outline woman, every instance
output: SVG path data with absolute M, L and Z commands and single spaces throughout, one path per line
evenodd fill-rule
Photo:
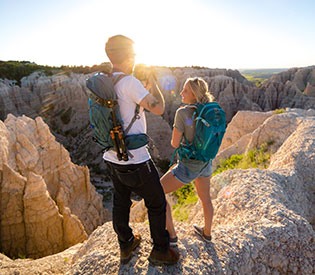
M 211 240 L 211 229 L 213 217 L 213 207 L 210 195 L 211 160 L 208 162 L 203 162 L 198 160 L 188 159 L 183 159 L 178 161 L 176 165 L 169 170 L 161 179 L 161 181 L 165 194 L 172 192 L 193 181 L 194 181 L 198 196 L 202 203 L 204 218 L 204 227 L 194 226 L 195 233 L 202 237 L 203 241 L 210 242 Z M 185 105 L 176 111 L 172 135 L 171 145 L 175 148 L 179 147 L 181 142 L 187 140 L 188 142 L 192 142 L 195 132 L 195 124 L 193 118 L 196 103 L 204 103 L 212 101 L 212 97 L 209 92 L 207 83 L 201 78 L 197 77 L 187 79 L 181 92 L 182 101 Z M 170 245 L 177 245 L 177 237 L 173 222 L 169 203 L 167 201 L 166 222 L 166 227 L 170 235 Z

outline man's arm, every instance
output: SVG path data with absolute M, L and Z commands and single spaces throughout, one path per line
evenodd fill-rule
M 152 113 L 157 115 L 161 115 L 164 113 L 165 107 L 165 103 L 163 95 L 160 90 L 154 78 L 155 77 L 150 77 L 149 81 L 150 85 L 150 94 L 149 94 L 143 98 L 139 104 L 141 106 Z

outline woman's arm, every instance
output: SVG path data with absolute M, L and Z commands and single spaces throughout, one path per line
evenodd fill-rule
M 171 143 L 172 147 L 177 148 L 179 147 L 182 139 L 183 133 L 178 130 L 178 129 L 174 127 L 173 129 Z

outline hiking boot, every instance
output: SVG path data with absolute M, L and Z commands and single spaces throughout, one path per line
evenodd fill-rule
M 148 259 L 151 264 L 154 265 L 171 265 L 176 264 L 179 260 L 179 252 L 174 249 L 175 248 L 170 247 L 165 251 L 160 251 L 153 248 Z
M 177 246 L 178 238 L 177 236 L 173 238 L 169 238 L 169 243 L 171 247 Z
M 209 236 L 205 235 L 204 232 L 203 228 L 200 227 L 194 224 L 193 226 L 194 228 L 194 232 L 202 238 L 205 242 L 210 243 L 212 238 L 211 239 L 211 235 Z
M 127 264 L 130 260 L 132 257 L 132 251 L 136 249 L 139 245 L 141 241 L 141 236 L 137 234 L 135 234 L 131 242 L 130 246 L 126 248 L 120 249 L 120 260 L 121 264 Z

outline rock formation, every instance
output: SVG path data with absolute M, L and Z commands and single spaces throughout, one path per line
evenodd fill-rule
M 238 141 L 247 137 L 242 148 L 244 153 L 247 149 L 269 138 L 280 139 L 273 147 L 274 152 L 268 169 L 229 170 L 215 176 L 211 181 L 215 213 L 211 244 L 206 244 L 192 232 L 192 223 L 203 224 L 203 215 L 200 202 L 193 206 L 188 222 L 174 222 L 179 239 L 178 249 L 182 257 L 177 265 L 158 267 L 150 266 L 147 260 L 152 246 L 147 222 L 131 223 L 134 230 L 140 232 L 143 239 L 139 248 L 137 248 L 129 264 L 120 266 L 119 261 L 119 250 L 115 233 L 110 222 L 98 227 L 86 241 L 54 255 L 35 260 L 11 260 L 0 253 L 0 265 L 2 274 L 30 274 L 35 273 L 76 274 L 221 274 L 315 274 L 315 200 L 314 191 L 315 176 L 314 172 L 315 162 L 315 110 L 288 109 L 283 113 L 270 113 L 244 112 L 236 115 L 229 125 L 231 129 L 241 128 L 233 138 L 234 131 L 228 129 L 225 139 L 234 142 L 234 146 L 238 145 Z M 222 152 L 228 150 L 233 145 L 226 142 Z M 240 124 L 247 116 L 249 123 Z
M 169 144 L 170 136 L 166 136 L 171 133 L 167 124 L 172 127 L 175 112 L 181 103 L 180 92 L 187 77 L 193 77 L 198 76 L 202 77 L 208 82 L 210 90 L 226 112 L 228 123 L 239 110 L 262 111 L 269 111 L 285 107 L 306 109 L 315 108 L 314 86 L 315 82 L 315 66 L 303 68 L 294 68 L 273 76 L 259 88 L 255 87 L 236 70 L 202 68 L 198 67 L 172 68 L 162 67 L 156 68 L 156 74 L 166 102 L 166 108 L 161 120 L 151 116 L 148 120 L 148 133 L 154 141 L 156 149 L 151 151 L 154 159 L 168 158 L 172 150 Z M 76 164 L 88 166 L 93 176 L 97 174 L 106 174 L 106 168 L 102 160 L 101 148 L 91 141 L 91 132 L 89 128 L 87 98 L 87 89 L 84 82 L 89 75 L 77 74 L 59 74 L 51 76 L 46 76 L 40 72 L 36 72 L 21 80 L 21 87 L 15 85 L 12 81 L 0 80 L 0 119 L 3 121 L 9 113 L 17 116 L 23 114 L 32 118 L 41 116 L 48 125 L 58 142 L 62 143 L 70 153 L 72 159 Z M 162 134 L 154 130 L 161 126 L 167 130 Z
M 270 144 L 268 149 L 272 152 L 277 151 L 280 145 L 293 133 L 304 118 L 304 116 L 315 116 L 315 109 L 303 110 L 287 108 L 284 112 L 277 113 L 272 111 L 268 112 L 259 112 L 241 111 L 236 114 L 228 126 L 218 154 L 213 163 L 215 168 L 219 160 L 227 158 L 235 154 L 241 154 L 245 153 L 249 150 L 260 147 L 262 144 L 266 143 Z
M 43 121 L 40 116 L 34 120 L 25 116 L 17 117 L 9 114 L 4 123 L 0 120 L 0 202 L 1 206 L 0 215 L 0 239 L 1 251 L 7 255 L 14 258 L 22 257 L 37 258 L 57 253 L 86 239 L 96 227 L 104 223 L 106 219 L 106 212 L 102 204 L 102 199 L 90 182 L 89 171 L 87 167 L 80 167 L 71 162 L 69 154 L 62 145 L 56 142 L 47 125 Z
M 293 68 L 281 73 L 274 75 L 261 86 L 261 91 L 256 90 L 254 92 L 255 96 L 258 97 L 257 105 L 261 106 L 264 111 L 267 111 L 286 107 L 307 109 L 311 108 L 315 109 L 315 98 L 312 91 L 313 90 L 311 85 L 315 85 L 315 66 L 312 66 L 304 68 Z M 263 96 L 260 92 L 263 91 Z
M 55 75 L 48 77 L 40 72 L 35 72 L 29 76 L 21 79 L 21 87 L 7 84 L 4 82 L 0 82 L 0 119 L 3 121 L 9 113 L 17 116 L 23 114 L 29 117 L 34 118 L 40 115 L 45 118 L 46 123 L 50 126 L 52 130 L 60 134 L 65 135 L 71 134 L 73 136 L 75 135 L 88 125 L 87 98 L 85 83 L 86 76 L 77 74 L 63 75 Z

